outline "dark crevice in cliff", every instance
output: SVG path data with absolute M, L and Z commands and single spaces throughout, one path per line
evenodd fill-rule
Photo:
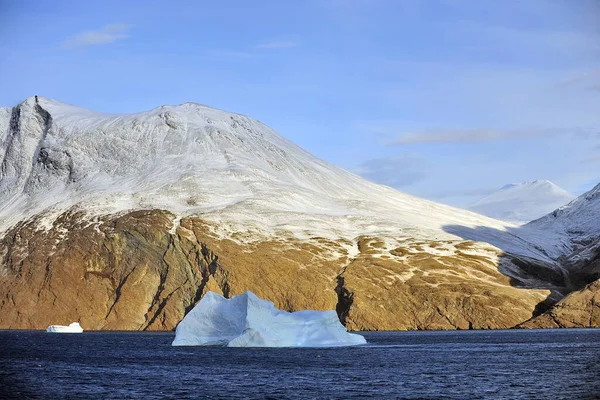
M 196 265 L 199 269 L 201 279 L 200 283 L 197 287 L 194 295 L 191 300 L 189 305 L 184 309 L 184 315 L 187 314 L 200 299 L 202 295 L 203 290 L 208 280 L 207 274 L 205 272 L 207 268 L 204 264 L 204 262 L 195 246 L 187 252 L 186 257 L 191 268 L 191 271 L 194 272 Z M 190 258 L 192 257 L 192 252 L 195 260 L 195 263 L 190 262 Z
M 50 258 L 46 258 L 45 269 L 45 273 L 44 278 L 37 295 L 39 299 L 41 293 L 44 288 L 48 289 L 51 277 L 52 277 L 52 273 L 51 262 Z
M 335 291 L 337 295 L 336 312 L 341 323 L 346 326 L 348 314 L 353 303 L 354 299 L 354 293 L 348 290 L 345 285 L 345 281 L 344 274 L 349 266 L 354 262 L 356 258 L 352 258 L 349 263 L 342 267 L 336 278 L 336 283 Z M 360 243 L 357 243 L 358 249 L 360 255 L 361 248 Z
M 6 246 L 6 251 L 3 258 L 2 263 L 9 270 L 17 273 L 21 273 L 21 268 L 17 269 L 13 264 L 12 260 L 13 252 L 17 239 L 19 229 L 22 225 L 21 221 L 15 227 L 8 231 L 2 239 L 2 241 L 0 244 Z
M 43 108 L 38 104 L 35 105 L 35 110 L 42 120 L 42 134 L 40 138 L 37 146 L 34 152 L 32 159 L 32 168 L 36 165 L 41 148 L 46 138 L 48 133 L 52 126 L 52 118 L 49 112 Z
M 436 306 L 436 310 L 435 312 L 444 319 L 445 319 L 450 326 L 454 329 L 458 329 L 458 327 L 456 325 L 442 309 L 438 306 Z
M 168 244 L 161 258 L 164 268 L 161 268 L 159 274 L 159 284 L 152 301 L 145 315 L 146 323 L 142 330 L 146 330 L 158 317 L 160 313 L 164 308 L 168 299 L 176 290 L 175 290 L 168 295 L 159 303 L 161 294 L 163 293 L 165 287 L 166 281 L 170 266 L 166 258 L 168 253 L 174 248 L 174 239 L 169 234 L 168 239 Z M 158 303 L 158 306 L 152 317 L 149 320 L 148 317 Z
M 205 243 L 201 242 L 197 242 L 200 246 L 200 251 L 196 250 L 196 256 L 202 277 L 202 279 L 189 305 L 185 309 L 185 314 L 187 314 L 200 300 L 205 290 L 206 285 L 211 277 L 215 278 L 218 270 L 223 276 L 222 282 L 216 281 L 223 293 L 224 297 L 229 298 L 230 294 L 230 288 L 226 278 L 226 272 L 223 270 L 218 261 L 219 257 L 207 247 Z
M 229 284 L 227 280 L 227 273 L 220 265 L 218 261 L 219 257 L 215 254 L 203 243 L 201 243 L 202 255 L 206 258 L 212 259 L 208 265 L 208 270 L 209 274 L 215 278 L 217 278 L 217 272 L 219 272 L 222 277 L 222 280 L 217 280 L 217 283 L 222 292 L 225 298 L 230 298 L 230 289 Z
M 198 287 L 192 300 L 188 306 L 184 308 L 184 315 L 188 315 L 187 314 L 200 300 L 202 296 L 205 285 L 204 279 Z
M 6 151 L 5 151 L 3 160 L 0 166 L 0 179 L 3 178 L 6 173 L 8 155 L 12 152 L 12 150 L 14 143 L 14 137 L 19 134 L 20 129 L 21 105 L 13 107 L 11 111 L 11 116 L 9 124 L 9 133 L 7 139 Z
M 350 292 L 344 285 L 345 281 L 343 276 L 339 275 L 337 278 L 337 285 L 335 290 L 337 295 L 338 299 L 336 306 L 336 311 L 340 320 L 343 325 L 346 325 L 347 319 L 348 314 L 352 305 L 354 293 Z
M 564 326 L 560 320 L 551 312 L 548 313 L 549 316 L 556 325 L 556 326 L 560 328 L 564 328 Z
M 122 289 L 124 285 L 127 281 L 129 277 L 133 272 L 136 268 L 132 268 L 132 270 L 120 281 L 115 290 L 115 298 L 106 315 L 104 319 L 107 319 L 112 312 L 115 306 L 119 300 L 120 298 Z
M 158 306 L 156 311 L 153 316 L 148 322 L 141 330 L 147 330 L 156 320 L 161 314 L 163 310 L 173 294 L 182 288 L 178 287 L 171 292 L 166 296 L 163 298 Z M 146 318 L 147 316 L 149 314 L 146 314 Z
M 36 117 L 38 120 L 41 118 L 40 122 L 42 126 L 42 133 L 39 139 L 31 159 L 31 170 L 23 186 L 23 190 L 26 190 L 29 186 L 34 174 L 34 170 L 39 158 L 40 152 L 50 129 L 51 129 L 52 125 L 52 118 L 49 112 L 36 103 L 34 109 L 36 113 Z
M 532 319 L 544 313 L 553 307 L 559 300 L 563 295 L 559 292 L 551 290 L 551 293 L 544 300 L 537 304 L 532 314 Z

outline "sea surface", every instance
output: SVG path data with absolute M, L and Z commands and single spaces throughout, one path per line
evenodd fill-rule
M 49 334 L 37 331 L 0 331 L 0 398 L 5 399 L 249 399 L 519 399 L 600 399 L 600 329 L 582 330 L 531 330 L 420 332 L 364 332 L 369 344 L 357 347 L 318 349 L 278 349 L 194 347 L 171 347 L 174 333 L 85 332 L 81 334 Z

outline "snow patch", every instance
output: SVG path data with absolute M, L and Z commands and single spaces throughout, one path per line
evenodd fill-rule
M 172 235 L 175 235 L 177 229 L 180 225 L 181 220 L 181 216 L 175 216 L 173 219 L 172 223 L 172 227 L 170 228 L 168 232 Z

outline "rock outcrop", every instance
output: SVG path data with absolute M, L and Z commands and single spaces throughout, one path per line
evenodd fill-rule
M 228 297 L 251 290 L 259 296 L 273 301 L 278 308 L 290 311 L 305 309 L 335 309 L 350 330 L 509 328 L 531 317 L 537 307 L 549 294 L 548 290 L 517 288 L 512 280 L 498 270 L 498 263 L 511 262 L 492 250 L 483 257 L 477 243 L 461 241 L 408 242 L 392 248 L 376 237 L 362 237 L 355 243 L 315 237 L 302 241 L 292 237 L 244 242 L 219 238 L 212 224 L 197 218 L 178 219 L 168 211 L 150 210 L 96 217 L 91 221 L 73 209 L 62 214 L 46 230 L 37 218 L 20 223 L 8 231 L 0 243 L 0 294 L 0 328 L 43 329 L 50 324 L 65 321 L 79 321 L 85 330 L 172 330 L 208 289 Z
M 588 285 L 584 288 L 578 291 L 572 292 L 543 314 L 528 321 L 520 325 L 521 328 L 581 328 L 600 327 L 600 279 Z

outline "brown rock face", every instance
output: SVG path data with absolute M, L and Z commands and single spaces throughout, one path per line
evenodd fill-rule
M 75 210 L 62 214 L 49 229 L 41 228 L 41 217 L 22 222 L 7 232 L 0 242 L 0 328 L 43 329 L 52 324 L 66 324 L 78 320 L 85 330 L 171 330 L 208 290 L 221 293 L 228 297 L 251 290 L 259 296 L 273 301 L 278 308 L 291 311 L 303 309 L 335 309 L 350 330 L 447 329 L 480 329 L 509 328 L 531 318 L 537 305 L 549 296 L 550 290 L 518 288 L 512 279 L 499 272 L 499 264 L 512 262 L 490 246 L 484 251 L 479 243 L 460 241 L 419 242 L 406 240 L 401 246 L 390 247 L 384 240 L 374 237 L 361 237 L 354 243 L 315 237 L 308 240 L 286 237 L 245 242 L 223 239 L 212 233 L 212 225 L 198 218 L 184 218 L 174 226 L 175 216 L 166 211 L 150 210 L 87 219 Z
M 82 221 L 77 214 L 64 213 L 48 231 L 37 229 L 37 220 L 20 224 L 7 234 L 0 245 L 0 254 L 4 254 L 0 281 L 1 293 L 7 293 L 0 304 L 2 327 L 39 329 L 51 323 L 62 323 L 79 320 L 86 329 L 117 329 L 122 330 L 169 329 L 183 317 L 185 308 L 200 296 L 209 278 L 221 274 L 215 266 L 216 256 L 201 245 L 193 246 L 188 242 L 180 243 L 168 232 L 172 218 L 170 214 L 159 211 L 148 212 L 140 211 L 109 219 L 100 219 L 93 223 Z
M 523 328 L 572 328 L 595 327 L 600 327 L 600 280 L 597 280 L 581 290 L 573 292 L 568 295 L 549 310 L 543 314 L 520 325 Z
M 487 258 L 468 253 L 470 247 L 476 244 L 472 242 L 442 242 L 422 243 L 392 250 L 391 255 L 401 255 L 398 259 L 378 257 L 369 254 L 370 250 L 378 246 L 378 240 L 359 240 L 360 255 L 345 269 L 343 276 L 346 288 L 353 294 L 352 303 L 346 320 L 348 328 L 357 330 L 380 329 L 384 330 L 407 329 L 493 329 L 509 328 L 532 315 L 536 306 L 548 296 L 549 291 L 542 290 L 520 289 L 512 286 L 510 278 L 499 272 L 494 260 L 495 254 L 491 252 Z M 454 249 L 454 254 L 435 255 L 431 253 L 433 245 L 438 252 L 445 249 L 449 253 Z

